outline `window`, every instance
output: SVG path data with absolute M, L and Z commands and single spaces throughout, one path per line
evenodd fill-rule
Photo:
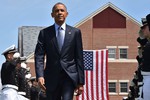
M 108 51 L 108 58 L 110 58 L 115 59 L 116 57 L 116 49 L 114 48 L 109 48 Z
M 128 93 L 128 83 L 126 82 L 120 82 L 120 92 L 126 93 L 127 91 Z
M 120 48 L 120 59 L 127 59 L 127 48 Z
M 108 58 L 111 59 L 116 59 L 116 50 L 117 46 L 106 46 L 106 47 L 108 50 Z
M 116 92 L 116 82 L 109 82 L 109 92 L 113 92 L 112 93 Z

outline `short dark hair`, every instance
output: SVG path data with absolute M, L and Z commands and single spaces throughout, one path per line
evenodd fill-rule
M 57 5 L 61 4 L 62 5 L 66 8 L 67 11 L 67 9 L 66 5 L 60 2 L 59 2 L 55 4 L 52 9 L 52 13 L 53 13 L 56 6 Z

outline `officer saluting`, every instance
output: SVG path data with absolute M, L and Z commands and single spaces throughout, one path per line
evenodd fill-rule
M 13 45 L 11 46 L 5 50 L 2 54 L 6 59 L 6 63 L 5 61 L 2 65 L 1 74 L 2 88 L 2 92 L 0 96 L 0 100 L 29 100 L 27 99 L 23 96 L 18 94 L 18 69 L 20 64 L 19 63 L 19 58 L 17 58 L 17 56 L 18 56 L 16 52 L 17 52 L 15 45 Z M 16 56 L 16 57 L 15 59 L 14 56 Z
M 143 87 L 143 100 L 150 100 L 150 94 L 149 96 L 150 90 L 150 14 L 148 14 L 145 19 L 142 20 L 143 26 L 142 25 L 141 29 L 143 33 L 144 37 L 146 37 L 148 41 L 145 45 L 143 49 L 142 56 L 143 54 L 143 58 L 141 64 L 141 73 L 143 76 L 143 84 L 144 82 Z
M 20 57 L 20 67 L 18 69 L 18 73 L 19 71 L 18 76 L 19 84 L 18 82 L 19 87 L 18 85 L 19 91 L 18 89 L 18 94 L 20 94 L 26 97 L 26 98 L 30 99 L 30 91 L 29 80 L 31 76 L 29 67 L 27 67 L 26 60 L 27 60 L 25 56 L 24 57 Z

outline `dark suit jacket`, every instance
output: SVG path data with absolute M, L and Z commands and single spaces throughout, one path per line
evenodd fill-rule
M 83 55 L 83 49 L 82 45 L 81 32 L 79 29 L 66 25 L 66 29 L 64 43 L 61 51 L 59 51 L 58 46 L 55 29 L 54 25 L 51 26 L 46 28 L 42 30 L 41 30 L 39 35 L 38 40 L 35 51 L 35 64 L 36 74 L 37 78 L 42 77 L 46 78 L 45 79 L 45 83 L 47 90 L 51 91 L 55 89 L 57 85 L 58 81 L 60 77 L 60 71 L 63 70 L 67 73 L 72 80 L 75 85 L 76 86 L 80 84 L 84 85 L 84 74 Z M 46 66 L 44 71 L 44 69 L 44 57 L 46 57 Z
M 15 60 L 10 60 L 12 61 L 7 61 L 2 64 L 1 75 L 1 77 L 2 85 L 6 85 L 9 84 L 13 85 L 18 86 L 18 76 L 17 69 L 16 68 L 17 64 Z
M 141 66 L 142 71 L 149 72 L 150 72 L 150 42 L 147 42 L 143 49 L 142 55 L 143 55 L 142 59 L 143 57 L 142 62 L 142 68 Z

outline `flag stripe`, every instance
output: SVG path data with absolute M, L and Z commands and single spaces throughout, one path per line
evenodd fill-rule
M 101 88 L 102 96 L 102 100 L 104 100 L 104 96 L 103 89 L 104 85 L 103 87 L 103 77 L 104 73 L 103 72 L 103 51 L 101 51 L 101 72 L 102 70 L 101 75 L 101 82 L 102 80 L 101 84 Z
M 93 82 L 95 81 L 93 80 L 93 71 L 91 71 L 91 78 L 89 80 L 91 82 L 91 86 L 90 87 L 91 89 L 90 89 L 91 91 L 90 92 L 91 93 L 92 100 L 94 100 L 93 96 L 94 97 L 93 95 L 94 95 L 93 93 L 95 93 L 93 92 L 94 91 L 94 88 L 93 88 Z M 91 80 L 90 80 L 91 79 Z
M 109 100 L 109 98 L 108 91 L 109 93 L 108 88 L 108 50 L 106 50 L 106 59 L 105 57 L 106 63 L 106 94 L 107 100 Z
M 88 87 L 89 88 L 88 91 L 89 95 L 87 95 L 87 98 L 90 100 L 92 99 L 91 88 L 91 82 L 93 81 L 90 77 L 91 77 L 91 73 L 93 72 L 89 71 L 88 70 L 89 74 L 88 73 L 89 77 L 88 78 L 87 76 L 88 82 L 87 84 L 89 84 Z
M 88 50 L 83 52 L 85 72 L 85 81 L 84 90 L 82 94 L 83 95 L 78 96 L 76 99 L 77 100 L 109 100 L 108 89 L 108 67 L 107 69 L 108 65 L 108 50 Z
M 108 54 L 108 52 L 107 51 L 109 50 L 103 52 L 105 53 L 104 57 L 106 59 L 103 60 L 104 64 L 103 63 L 104 67 L 103 66 L 104 70 L 103 73 L 105 74 L 102 74 L 106 76 L 104 76 L 105 78 L 104 79 L 104 83 L 102 84 L 106 84 L 104 86 L 104 100 L 108 100 L 108 65 L 107 67 L 108 63 L 105 63 L 109 61 L 107 60 Z
M 86 100 L 90 100 L 86 97 L 90 94 L 89 93 L 88 89 L 89 90 L 88 85 L 87 84 L 86 87 L 86 94 L 88 95 L 85 96 L 86 98 Z M 88 71 L 86 71 L 86 83 L 88 83 Z
M 98 87 L 99 92 L 98 93 L 100 94 L 99 99 L 102 100 L 102 94 L 100 93 L 102 93 L 101 89 L 102 89 L 101 85 L 102 81 L 101 74 L 102 73 L 101 66 L 101 53 L 99 53 L 99 63 L 98 61 L 99 65 L 99 77 L 98 75 L 99 79 L 99 89 Z
M 96 62 L 96 87 L 98 87 L 99 80 L 98 76 L 99 78 L 99 71 L 98 73 L 99 69 L 99 55 L 97 50 L 96 52 L 96 59 L 97 57 Z M 96 96 L 95 98 L 100 96 L 99 95 L 98 89 L 94 88 L 96 89 L 96 94 L 95 92 Z M 99 98 L 96 99 L 99 100 Z
M 92 96 L 94 97 L 92 97 L 93 99 L 96 98 L 96 94 L 97 96 L 95 87 L 96 85 L 96 71 L 95 73 L 96 69 L 96 68 L 93 67 L 93 72 L 92 70 L 93 74 L 93 78 L 92 76 L 93 80 L 92 83 L 93 83 L 92 87 L 94 96 L 93 94 Z M 97 67 L 97 59 L 93 59 L 93 63 L 94 61 L 93 66 Z M 97 55 L 97 52 L 93 52 L 93 57 L 95 58 L 99 57 Z

